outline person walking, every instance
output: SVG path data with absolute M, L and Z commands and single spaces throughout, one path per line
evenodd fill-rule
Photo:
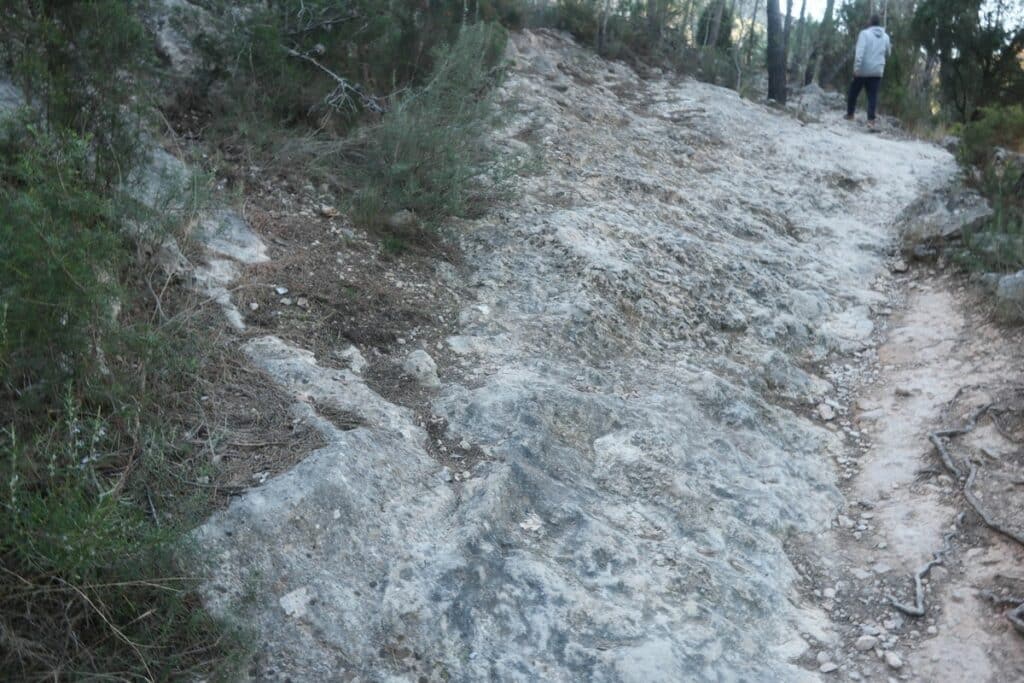
M 878 95 L 886 60 L 891 51 L 891 43 L 890 38 L 881 25 L 881 17 L 874 13 L 870 18 L 868 27 L 860 32 L 856 46 L 854 66 L 854 78 L 848 93 L 846 120 L 853 120 L 857 102 L 862 89 L 867 89 L 868 107 L 868 126 L 873 129 L 876 124 L 876 115 Z

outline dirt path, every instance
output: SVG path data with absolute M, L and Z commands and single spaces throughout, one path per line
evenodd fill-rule
M 836 623 L 838 640 L 819 648 L 811 665 L 845 680 L 883 680 L 887 677 L 927 681 L 1004 681 L 1024 679 L 1024 644 L 1003 614 L 1008 606 L 997 607 L 983 597 L 988 590 L 1004 596 L 1024 588 L 1024 548 L 984 527 L 959 492 L 960 486 L 944 467 L 927 434 L 965 424 L 981 406 L 991 404 L 1008 415 L 1018 408 L 1021 359 L 1021 332 L 997 328 L 986 319 L 986 307 L 960 279 L 930 272 L 880 283 L 905 300 L 881 331 L 877 355 L 868 353 L 863 367 L 853 369 L 862 379 L 838 421 L 853 445 L 838 464 L 845 469 L 846 509 L 837 519 L 831 540 L 837 560 L 818 580 L 820 597 Z M 976 429 L 949 446 L 994 460 L 1005 460 L 1021 449 L 1005 428 L 1001 436 L 993 420 L 981 418 Z M 950 550 L 926 578 L 923 617 L 909 616 L 890 606 L 890 594 L 905 604 L 914 604 L 913 576 L 944 544 L 949 537 Z

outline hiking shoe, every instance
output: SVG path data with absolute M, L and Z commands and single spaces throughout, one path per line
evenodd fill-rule
M 877 127 L 877 123 L 876 119 L 869 119 L 867 123 L 869 129 L 874 129 Z
M 852 114 L 846 114 L 844 117 L 845 120 L 849 121 L 853 121 L 854 119 L 854 115 Z

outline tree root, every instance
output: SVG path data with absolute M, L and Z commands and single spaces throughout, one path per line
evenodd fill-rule
M 1024 537 L 999 525 L 990 518 L 984 511 L 980 502 L 970 489 L 976 475 L 978 468 L 971 462 L 969 476 L 962 490 L 964 497 L 985 525 L 991 529 L 1024 546 Z
M 940 430 L 929 434 L 928 438 L 939 454 L 943 464 L 959 482 L 964 476 L 941 439 L 967 434 L 975 428 L 978 420 L 991 409 L 992 404 L 986 404 L 977 410 L 963 427 L 956 429 Z M 969 468 L 966 480 L 962 485 L 961 491 L 965 500 L 985 525 L 990 529 L 1024 546 L 1024 537 L 1002 526 L 991 519 L 976 496 L 971 490 L 978 468 L 973 462 L 968 462 Z M 941 556 L 948 550 L 945 545 L 943 550 L 933 555 L 933 560 L 922 567 L 915 577 L 916 601 L 913 607 L 898 603 L 890 596 L 892 606 L 912 616 L 923 616 L 924 612 L 922 578 L 934 564 L 941 564 Z M 1018 601 L 1015 608 L 1006 613 L 1007 618 L 1019 634 L 1024 635 L 1024 601 Z M 999 433 L 1005 436 L 1001 427 L 993 418 Z M 996 602 L 995 596 L 986 596 Z
M 891 606 L 909 616 L 920 617 L 925 615 L 927 610 L 925 605 L 923 580 L 934 566 L 943 564 L 945 555 L 951 550 L 951 541 L 958 531 L 960 523 L 965 514 L 961 512 L 956 518 L 953 530 L 943 535 L 943 548 L 933 553 L 932 559 L 920 567 L 914 576 L 915 592 L 915 600 L 913 606 L 900 602 L 890 594 L 889 599 Z
M 929 433 L 928 438 L 938 452 L 944 465 L 954 476 L 958 480 L 963 479 L 964 475 L 961 469 L 957 465 L 942 441 L 943 438 L 947 438 L 964 435 L 972 431 L 976 426 L 979 419 L 990 410 L 993 404 L 985 404 L 974 413 L 963 427 L 936 431 Z

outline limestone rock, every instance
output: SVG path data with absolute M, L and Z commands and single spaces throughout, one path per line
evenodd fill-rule
M 407 356 L 403 365 L 403 370 L 417 381 L 422 386 L 430 388 L 436 388 L 440 386 L 440 381 L 437 374 L 437 367 L 435 361 L 425 350 L 419 349 L 413 351 Z
M 926 260 L 936 257 L 944 245 L 961 239 L 964 234 L 976 230 L 992 217 L 993 211 L 986 199 L 976 192 L 956 183 L 952 184 L 924 195 L 905 210 L 899 226 L 905 257 Z
M 1016 273 L 1003 276 L 999 279 L 995 294 L 996 308 L 997 314 L 1003 320 L 1009 322 L 1024 322 L 1024 269 Z
M 819 675 L 793 659 L 813 636 L 816 651 L 829 636 L 817 610 L 793 603 L 801 573 L 786 552 L 788 538 L 811 538 L 827 529 L 842 503 L 829 453 L 837 451 L 842 439 L 794 405 L 769 386 L 762 360 L 780 353 L 781 385 L 811 385 L 789 369 L 842 344 L 865 344 L 870 335 L 871 280 L 884 269 L 891 222 L 919 193 L 945 183 L 956 170 L 948 153 L 928 143 L 845 134 L 800 123 L 709 84 L 656 77 L 644 81 L 624 64 L 604 62 L 554 31 L 524 31 L 510 36 L 515 64 L 503 86 L 515 105 L 505 138 L 536 124 L 548 161 L 542 173 L 518 177 L 519 195 L 486 215 L 460 221 L 459 310 L 488 307 L 457 321 L 446 342 L 466 381 L 447 383 L 429 395 L 429 414 L 447 422 L 447 433 L 487 453 L 487 460 L 444 473 L 412 411 L 387 401 L 350 370 L 324 367 L 309 353 L 273 337 L 247 341 L 244 351 L 296 400 L 294 408 L 319 428 L 327 444 L 291 470 L 236 498 L 195 532 L 206 573 L 204 600 L 216 614 L 243 618 L 262 657 L 281 680 L 426 680 L 677 681 L 693 680 L 808 681 Z M 725 305 L 741 308 L 747 329 L 726 335 L 714 325 Z M 538 72 L 574 74 L 570 107 Z M 289 617 L 279 600 L 304 586 L 310 598 L 301 617 Z M 362 426 L 343 430 L 326 419 L 337 412 L 354 413 Z

